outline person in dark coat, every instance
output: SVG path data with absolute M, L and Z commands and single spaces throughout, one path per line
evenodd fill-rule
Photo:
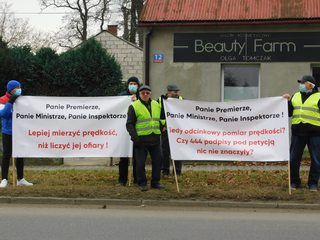
M 140 86 L 140 83 L 138 78 L 133 76 L 127 80 L 127 89 L 124 91 L 118 94 L 118 96 L 131 96 L 131 100 L 133 101 L 137 100 L 138 96 L 138 90 Z M 119 163 L 119 171 L 118 186 L 127 186 L 128 176 L 129 158 L 127 157 L 121 157 Z M 133 157 L 132 161 L 133 169 L 133 183 L 136 184 L 136 163 L 134 155 L 134 151 L 133 153 Z
M 169 176 L 170 174 L 170 149 L 168 135 L 167 129 L 165 124 L 165 126 L 162 130 L 161 135 L 161 142 L 163 158 L 162 159 L 162 176 L 165 178 Z M 182 96 L 180 96 L 179 92 L 180 90 L 178 86 L 174 84 L 171 84 L 167 85 L 167 92 L 165 95 L 161 95 L 158 100 L 159 103 L 161 108 L 161 118 L 163 122 L 165 119 L 165 113 L 163 105 L 163 99 L 174 98 L 182 100 L 183 100 Z M 179 177 L 180 176 L 182 171 L 182 161 L 174 161 L 175 163 L 176 173 Z

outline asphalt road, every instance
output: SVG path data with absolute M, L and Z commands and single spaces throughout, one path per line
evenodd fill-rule
M 221 209 L 165 208 L 121 207 L 104 209 L 97 206 L 83 206 L 79 207 L 69 206 L 34 205 L 12 205 L 0 204 L 0 240 L 7 240 L 92 240 L 130 240 L 200 240 L 277 240 L 299 240 L 303 239 L 318 240 L 320 236 L 320 211 L 312 210 L 247 209 Z

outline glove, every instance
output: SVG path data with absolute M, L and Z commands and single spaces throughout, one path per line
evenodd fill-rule
M 9 100 L 9 103 L 13 104 L 15 101 L 19 96 L 17 95 L 12 95 Z

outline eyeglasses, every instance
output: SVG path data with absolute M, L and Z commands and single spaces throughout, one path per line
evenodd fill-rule
M 143 95 L 150 95 L 150 92 L 146 92 L 148 91 L 144 92 L 139 92 Z

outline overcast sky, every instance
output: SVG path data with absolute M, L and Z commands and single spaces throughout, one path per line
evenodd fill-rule
M 53 8 L 49 8 L 41 11 L 40 5 L 38 0 L 4 0 L 11 5 L 11 10 L 15 15 L 16 18 L 21 18 L 28 19 L 31 26 L 38 30 L 49 32 L 57 32 L 62 25 L 62 16 L 66 14 L 67 9 L 59 8 L 61 9 Z M 117 24 L 117 19 L 116 14 L 112 14 L 113 18 L 111 19 L 109 24 Z M 113 10 L 114 13 L 117 10 Z
M 41 11 L 40 6 L 38 0 L 6 0 L 7 3 L 11 4 L 11 10 L 15 15 L 15 17 L 20 18 L 24 18 L 28 19 L 31 26 L 38 30 L 45 31 L 57 31 L 62 24 L 61 20 L 63 15 L 63 9 L 53 9 L 53 8 L 42 11 L 44 13 L 56 13 L 54 14 L 38 14 L 42 12 Z

